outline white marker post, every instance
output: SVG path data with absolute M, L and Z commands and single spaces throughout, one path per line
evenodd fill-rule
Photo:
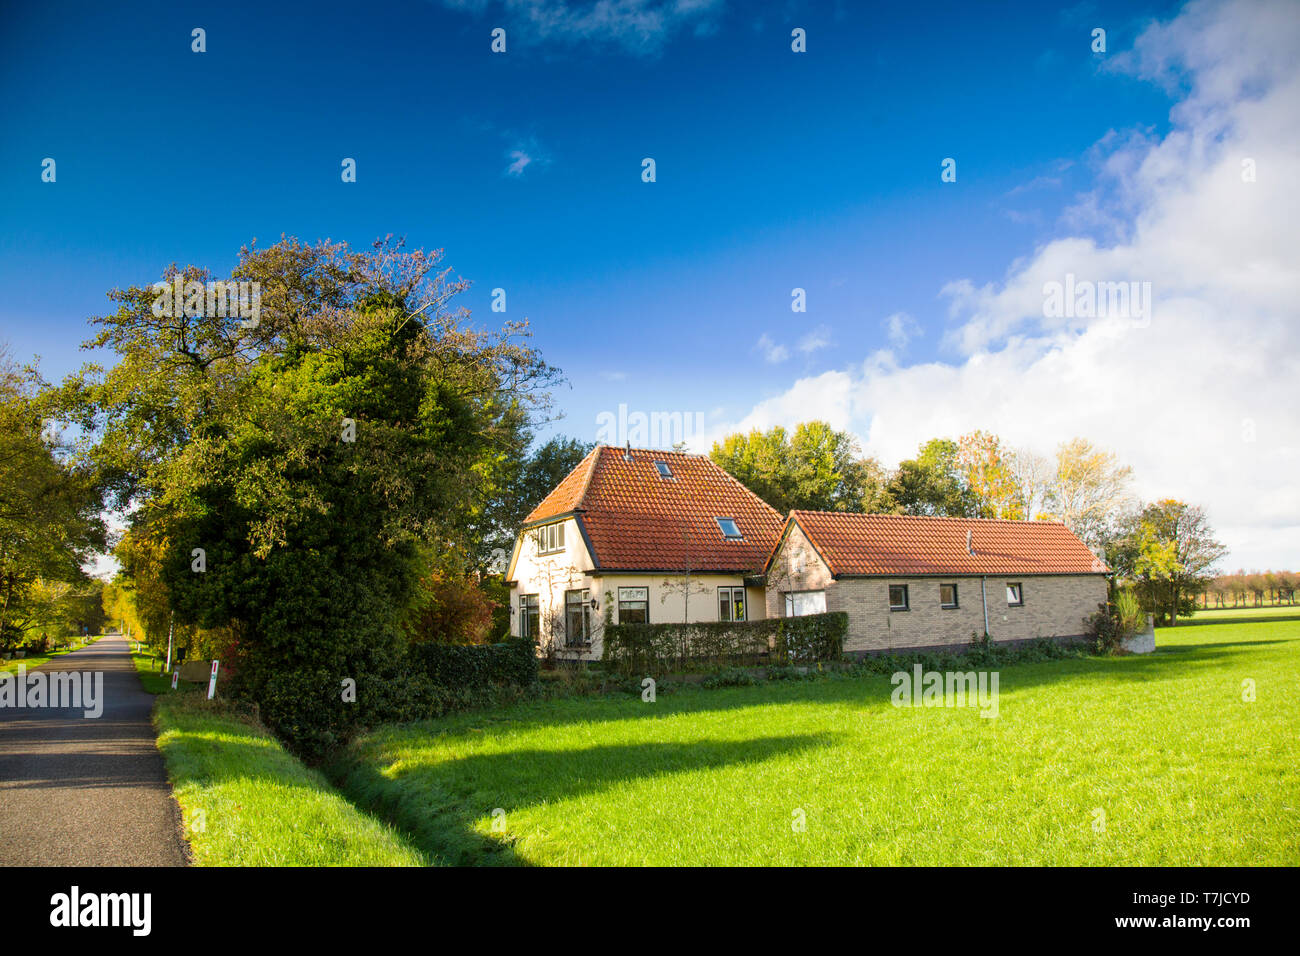
M 213 659 L 207 697 L 210 700 L 214 698 L 218 671 L 219 661 Z
M 179 668 L 178 668 L 172 672 L 171 690 L 176 690 L 179 676 Z

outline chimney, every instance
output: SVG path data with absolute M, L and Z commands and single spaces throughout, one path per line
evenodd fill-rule
M 630 439 L 626 443 L 624 457 L 624 461 L 631 462 L 632 460 L 630 444 Z
M 969 555 L 973 556 L 975 552 L 974 551 L 972 541 L 972 530 L 968 529 L 966 537 L 966 548 Z

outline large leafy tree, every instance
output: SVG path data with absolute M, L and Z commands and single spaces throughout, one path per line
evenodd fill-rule
M 849 433 L 835 430 L 825 421 L 812 421 L 799 424 L 792 434 L 778 425 L 766 432 L 755 429 L 746 434 L 734 433 L 713 445 L 709 457 L 782 514 L 794 509 L 831 511 L 876 512 L 895 510 L 887 491 L 884 471 L 875 459 L 864 457 L 856 440 Z
M 905 513 L 926 516 L 979 517 L 985 512 L 980 500 L 971 490 L 966 481 L 957 443 L 949 439 L 935 438 L 920 446 L 916 457 L 901 462 L 890 483 L 889 489 L 892 496 Z
M 429 550 L 464 555 L 474 548 L 474 529 L 509 475 L 509 464 L 555 372 L 518 339 L 519 326 L 494 334 L 474 329 L 452 299 L 466 286 L 439 267 L 440 253 L 408 252 L 389 240 L 364 253 L 331 242 L 308 245 L 289 239 L 265 249 L 244 248 L 231 279 L 257 283 L 261 291 L 258 321 L 156 309 L 154 290 L 134 287 L 112 293 L 118 312 L 95 319 L 101 331 L 89 345 L 115 350 L 119 362 L 107 370 L 91 365 L 64 387 L 64 401 L 98 437 L 95 455 L 119 506 L 132 505 L 131 531 L 138 549 L 157 552 L 160 577 L 178 622 L 227 633 L 240 684 L 275 728 L 307 751 L 322 751 L 357 715 L 338 692 L 345 679 L 357 681 L 359 704 L 379 698 L 404 645 L 400 624 Z M 179 273 L 184 282 L 209 282 L 209 275 L 191 267 Z

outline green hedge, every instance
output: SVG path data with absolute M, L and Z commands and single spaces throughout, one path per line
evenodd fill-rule
M 494 685 L 529 686 L 538 680 L 538 662 L 535 643 L 529 640 L 511 639 L 499 643 L 479 645 L 418 644 L 411 647 L 409 653 L 413 663 L 435 686 L 458 690 Z
M 681 669 L 770 664 L 808 664 L 841 659 L 848 626 L 848 616 L 844 611 L 790 618 L 777 618 L 735 623 L 712 622 L 606 625 L 603 634 L 603 660 L 622 674 L 658 674 Z

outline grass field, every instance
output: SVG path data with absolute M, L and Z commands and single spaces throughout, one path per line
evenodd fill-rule
M 0 660 L 0 672 L 8 671 L 16 672 L 19 665 L 24 665 L 28 671 L 47 663 L 51 660 L 78 649 L 81 645 L 65 647 L 42 654 L 30 654 L 22 659 Z M 99 640 L 103 635 L 95 635 L 88 638 L 86 647 Z
M 1201 617 L 1196 625 L 1158 630 L 1158 653 L 1142 657 L 1076 659 L 1008 667 L 1000 673 L 999 717 L 982 719 L 976 709 L 893 707 L 888 677 L 851 677 L 710 691 L 686 690 L 644 704 L 638 697 L 563 699 L 376 730 L 326 768 L 348 796 L 399 824 L 433 861 L 449 863 L 618 864 L 1299 864 L 1300 851 L 1300 620 L 1210 622 Z M 1242 700 L 1245 680 L 1254 681 L 1255 701 Z
M 196 864 L 216 866 L 420 866 L 426 862 L 420 853 L 408 846 L 393 829 L 365 815 L 334 791 L 317 771 L 306 768 L 263 729 L 219 702 L 207 702 L 203 691 L 197 689 L 166 694 L 155 704 L 154 721 L 168 773 L 185 820 L 185 828 Z

